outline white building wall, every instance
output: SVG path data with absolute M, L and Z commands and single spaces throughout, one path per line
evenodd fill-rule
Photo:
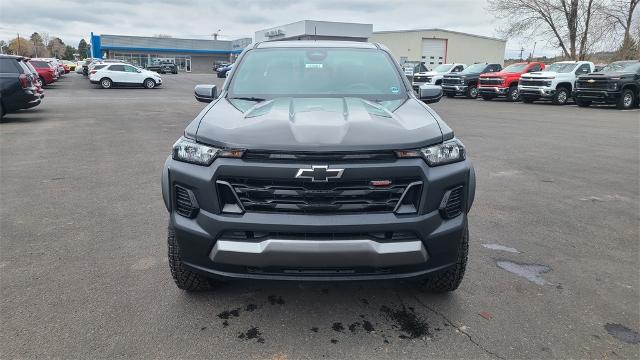
M 442 30 L 420 30 L 418 31 L 378 32 L 374 32 L 369 41 L 382 43 L 389 48 L 398 61 L 405 56 L 408 61 L 423 61 L 422 57 L 422 47 L 423 39 L 442 39 L 446 40 L 446 63 L 456 62 L 470 64 L 477 62 L 487 62 L 503 64 L 506 44 L 505 40 L 484 37 Z

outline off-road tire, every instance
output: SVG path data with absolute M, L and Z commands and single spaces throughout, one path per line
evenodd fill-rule
M 575 101 L 577 105 L 577 106 L 582 107 L 589 107 L 592 103 L 591 101 L 585 100 L 576 99 Z
M 517 86 L 511 86 L 508 91 L 507 94 L 507 100 L 511 102 L 515 102 L 520 101 L 521 97 L 518 89 Z
M 478 96 L 479 92 L 476 85 L 469 85 L 469 86 L 466 93 L 466 97 L 470 99 L 476 99 Z
M 552 103 L 555 105 L 565 105 L 568 101 L 571 96 L 570 93 L 569 89 L 565 87 L 558 87 L 552 99 Z
M 467 226 L 465 228 L 458 249 L 458 256 L 455 265 L 446 270 L 435 273 L 426 279 L 422 281 L 422 285 L 423 289 L 432 292 L 441 293 L 455 291 L 459 286 L 464 276 L 468 258 L 468 241 L 469 235 Z
M 635 95 L 633 91 L 633 90 L 626 88 L 628 89 L 623 89 L 621 94 L 616 103 L 616 107 L 619 109 L 623 110 L 632 109 L 634 106 L 636 96 Z M 629 100 L 630 97 L 630 102 Z
M 212 282 L 213 281 L 186 268 L 182 262 L 180 250 L 176 238 L 175 231 L 172 226 L 168 226 L 168 257 L 171 274 L 177 287 L 186 291 L 202 291 L 211 289 Z

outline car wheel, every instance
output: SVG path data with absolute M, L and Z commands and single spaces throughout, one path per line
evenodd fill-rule
M 473 85 L 469 85 L 467 92 L 467 98 L 476 99 L 478 96 L 478 91 L 477 86 Z
M 466 226 L 458 247 L 458 253 L 456 263 L 446 270 L 438 272 L 429 276 L 428 278 L 422 281 L 422 285 L 425 290 L 432 292 L 450 292 L 456 290 L 459 286 L 464 276 L 468 259 L 468 240 L 469 234 Z
M 635 100 L 635 96 L 632 90 L 630 89 L 623 89 L 621 96 L 618 99 L 616 105 L 618 109 L 627 110 L 625 109 L 630 109 L 635 106 L 634 105 Z
M 513 86 L 509 88 L 507 95 L 507 99 L 512 102 L 516 102 L 520 100 L 520 94 L 519 90 L 517 86 Z
M 567 88 L 563 87 L 559 87 L 556 91 L 556 92 L 552 99 L 553 104 L 558 105 L 565 105 L 567 102 L 569 98 L 569 92 Z
M 183 264 L 179 247 L 173 227 L 169 225 L 168 230 L 168 258 L 170 270 L 173 279 L 178 288 L 188 291 L 198 291 L 209 290 L 216 282 L 213 280 L 196 273 L 189 269 Z
M 489 95 L 482 95 L 482 99 L 485 100 L 489 101 L 495 98 L 495 96 Z
M 145 80 L 143 84 L 145 88 L 151 89 L 155 87 L 156 85 L 155 81 L 152 79 L 149 78 Z
M 112 80 L 108 78 L 104 78 L 100 80 L 100 86 L 104 89 L 108 89 L 112 87 L 113 85 Z
M 588 107 L 590 106 L 592 102 L 587 100 L 584 100 L 576 99 L 576 104 L 580 107 Z

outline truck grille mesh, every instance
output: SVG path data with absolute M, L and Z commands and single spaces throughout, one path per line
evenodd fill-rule
M 480 78 L 480 85 L 502 85 L 502 79 L 498 78 Z
M 461 81 L 459 77 L 444 77 L 442 81 L 442 84 L 445 85 L 460 85 L 461 83 Z
M 596 89 L 607 90 L 608 86 L 608 80 L 602 79 L 581 79 L 576 82 L 576 88 L 581 89 Z
M 246 211 L 267 212 L 312 213 L 325 213 L 392 212 L 408 185 L 417 179 L 391 179 L 392 183 L 388 186 L 372 186 L 368 180 L 344 180 L 324 182 L 314 182 L 298 179 L 266 179 L 244 178 L 226 178 L 220 180 L 228 182 L 232 186 Z

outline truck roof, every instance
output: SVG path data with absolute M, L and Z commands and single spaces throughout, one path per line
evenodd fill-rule
M 291 41 L 276 41 L 260 42 L 255 44 L 254 48 L 364 48 L 375 49 L 380 47 L 377 44 L 365 42 L 349 41 L 340 41 L 322 40 L 318 41 L 300 40 L 293 40 Z

